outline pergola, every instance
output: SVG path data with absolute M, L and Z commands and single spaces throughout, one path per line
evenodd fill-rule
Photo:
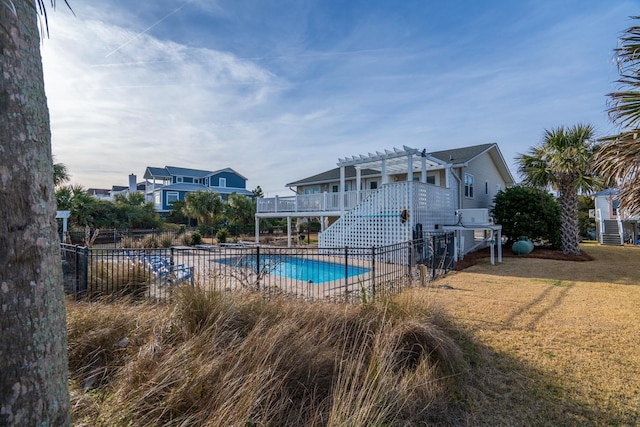
M 343 158 L 339 158 L 338 165 L 340 168 L 340 186 L 339 190 L 341 193 L 345 191 L 345 166 L 354 166 L 356 171 L 356 189 L 360 192 L 361 184 L 361 169 L 368 169 L 380 171 L 382 178 L 382 185 L 387 184 L 389 175 L 396 175 L 406 173 L 406 181 L 413 181 L 413 174 L 418 171 L 421 172 L 420 182 L 427 183 L 427 170 L 441 169 L 447 166 L 446 163 L 428 154 L 425 149 L 421 150 L 403 145 L 403 149 L 394 148 L 383 152 L 369 153 L 366 155 L 359 155 Z M 448 175 L 445 187 L 449 188 Z M 415 162 L 416 158 L 420 159 L 420 162 Z M 344 211 L 343 205 L 340 211 Z

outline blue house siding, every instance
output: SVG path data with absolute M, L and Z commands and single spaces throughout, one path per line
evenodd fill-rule
M 162 190 L 162 210 L 170 210 L 172 209 L 172 205 L 168 201 L 168 195 L 169 193 L 173 194 L 178 193 L 178 199 L 176 200 L 180 200 L 182 201 L 186 198 L 187 191 L 186 191 L 164 190 Z
M 252 197 L 252 192 L 246 189 L 247 178 L 241 175 L 231 168 L 222 169 L 217 171 L 208 171 L 167 166 L 163 168 L 146 167 L 145 179 L 153 179 L 153 188 L 146 193 L 148 198 L 152 193 L 155 208 L 158 213 L 165 214 L 171 210 L 171 202 L 178 200 L 184 200 L 188 193 L 201 190 L 209 190 L 218 195 L 224 200 L 231 194 L 235 193 Z M 156 178 L 161 178 L 161 186 L 156 186 Z M 225 181 L 223 187 L 220 182 L 221 178 Z
M 225 171 L 212 175 L 210 178 L 210 187 L 220 187 L 220 178 L 226 179 L 226 187 L 231 188 L 246 189 L 246 180 L 239 176 L 230 172 Z

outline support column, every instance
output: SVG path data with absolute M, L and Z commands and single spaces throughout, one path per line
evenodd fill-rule
M 344 202 L 345 194 L 345 168 L 344 166 L 340 166 L 340 185 L 339 192 L 340 196 L 339 205 L 341 215 L 343 215 L 345 210 Z
M 408 155 L 407 164 L 407 182 L 412 182 L 413 180 L 413 155 L 411 154 Z
M 502 245 L 501 226 L 497 231 L 497 237 L 496 241 L 498 246 L 498 262 L 501 263 L 502 263 Z
M 256 215 L 255 220 L 255 242 L 258 243 L 259 243 L 259 235 L 260 231 L 259 226 L 260 220 Z
M 287 216 L 287 247 L 290 248 L 292 247 L 291 236 L 291 216 Z
M 386 161 L 383 159 L 381 162 L 381 169 L 382 181 L 382 185 L 387 184 L 388 182 L 388 178 L 386 172 Z
M 357 199 L 357 204 L 359 204 L 361 200 L 361 170 L 359 166 L 356 166 L 356 179 Z
M 427 157 L 421 157 L 421 182 L 426 184 L 427 180 L 426 159 L 426 158 Z

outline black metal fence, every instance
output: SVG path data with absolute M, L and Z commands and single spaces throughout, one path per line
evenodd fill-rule
M 168 301 L 177 286 L 197 286 L 207 290 L 228 291 L 250 290 L 262 292 L 267 296 L 281 294 L 306 300 L 367 301 L 378 297 L 397 293 L 408 287 L 426 283 L 454 268 L 453 233 L 426 235 L 423 239 L 383 247 L 363 248 L 314 248 L 304 247 L 288 248 L 241 244 L 174 246 L 170 248 L 130 249 L 112 248 L 100 249 L 64 244 L 60 245 L 66 292 L 80 299 L 127 295 L 142 299 Z

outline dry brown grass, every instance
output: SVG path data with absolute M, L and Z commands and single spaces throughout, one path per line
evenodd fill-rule
M 400 297 L 406 307 L 441 307 L 466 333 L 469 344 L 466 348 L 471 368 L 465 395 L 468 425 L 640 425 L 640 251 L 638 247 L 603 247 L 588 243 L 582 249 L 595 260 L 587 262 L 577 262 L 522 258 L 505 258 L 503 264 L 491 266 L 487 259 L 481 259 L 478 264 L 463 271 L 451 274 L 435 282 L 430 289 L 415 290 Z
M 452 273 L 423 289 L 414 289 L 384 303 L 355 306 L 303 303 L 284 300 L 264 301 L 257 295 L 202 294 L 185 290 L 175 305 L 136 305 L 129 303 L 68 303 L 69 349 L 75 425 L 171 426 L 176 425 L 244 426 L 295 425 L 325 426 L 396 425 L 640 425 L 640 290 L 639 247 L 583 246 L 594 261 L 577 262 L 527 258 L 505 258 L 503 264 L 491 266 L 486 258 L 464 271 Z
M 205 294 L 186 287 L 173 305 L 163 306 L 68 302 L 69 353 L 75 425 L 187 426 L 311 426 L 444 424 L 457 416 L 447 405 L 465 364 L 461 349 L 444 329 L 437 313 L 417 310 L 411 314 L 388 305 L 376 304 L 353 306 L 277 300 L 265 302 L 259 295 Z

